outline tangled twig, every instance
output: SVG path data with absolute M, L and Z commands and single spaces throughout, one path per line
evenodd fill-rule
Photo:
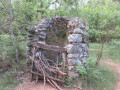
M 52 61 L 53 60 L 49 60 L 44 57 L 44 55 L 42 55 L 42 51 L 39 52 L 39 56 L 37 57 L 35 56 L 36 48 L 34 47 L 32 52 L 33 54 L 32 58 L 30 55 L 30 58 L 34 64 L 33 63 L 33 68 L 36 68 L 37 71 L 35 71 L 31 70 L 31 73 L 37 75 L 36 81 L 37 83 L 38 77 L 38 76 L 42 76 L 44 79 L 44 89 L 42 90 L 45 90 L 45 87 L 46 81 L 49 82 L 50 85 L 55 87 L 59 90 L 63 90 L 60 88 L 61 87 L 57 85 L 56 81 L 62 83 L 66 82 L 64 80 L 64 79 L 67 74 L 65 73 L 64 68 L 62 71 L 60 67 L 64 67 L 65 69 L 65 64 L 61 65 L 57 64 L 59 63 L 58 59 L 60 58 L 57 56 L 57 63 Z M 47 62 L 51 61 L 53 64 L 52 66 Z

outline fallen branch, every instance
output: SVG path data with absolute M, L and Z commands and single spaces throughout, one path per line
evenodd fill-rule
M 54 87 L 54 85 L 47 77 L 47 80 L 52 87 Z
M 46 76 L 46 78 L 47 78 L 57 81 L 64 83 L 65 81 L 55 78 L 54 78 L 50 76 Z M 31 73 L 44 77 L 42 74 L 32 71 L 30 71 Z
M 45 67 L 46 68 L 51 71 L 55 73 L 59 73 L 61 75 L 66 76 L 67 74 L 63 72 L 56 68 L 57 69 L 54 69 L 50 68 L 43 63 L 42 60 L 40 60 L 41 62 Z M 40 58 L 40 57 L 39 56 L 39 58 Z
M 58 90 L 62 90 L 52 79 L 51 81 L 55 86 Z

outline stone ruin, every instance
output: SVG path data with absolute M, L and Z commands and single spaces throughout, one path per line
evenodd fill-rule
M 27 49 L 28 59 L 27 57 L 28 62 L 30 60 L 34 62 L 32 70 L 40 74 L 42 70 L 46 70 L 46 73 L 50 73 L 48 69 L 46 68 L 50 68 L 52 66 L 59 68 L 59 70 L 63 71 L 63 72 L 62 76 L 65 72 L 70 78 L 74 78 L 79 76 L 79 73 L 76 67 L 76 65 L 84 65 L 86 69 L 87 68 L 87 64 L 86 66 L 88 55 L 88 42 L 89 44 L 88 28 L 81 22 L 80 22 L 78 18 L 59 17 L 53 17 L 55 18 L 47 19 L 42 19 L 38 25 L 33 28 L 28 30 Z M 49 64 L 45 69 L 40 70 L 38 70 L 42 68 L 37 66 L 39 65 L 39 66 L 42 65 L 43 62 L 45 64 L 42 66 Z M 63 64 L 64 61 L 64 68 L 66 70 L 62 70 L 63 68 L 61 65 Z M 55 74 L 56 71 L 58 74 L 62 74 L 57 71 L 53 70 Z M 49 75 L 50 76 L 52 74 L 49 74 Z M 42 62 L 39 61 L 42 60 Z M 44 73 L 43 73 L 44 75 L 46 74 Z M 51 76 L 54 77 L 54 76 L 55 75 Z M 59 76 L 58 78 L 60 79 Z M 51 68 L 50 70 L 52 70 Z M 46 76 L 47 78 L 47 75 Z

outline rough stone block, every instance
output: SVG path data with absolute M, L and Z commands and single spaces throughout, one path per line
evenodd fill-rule
M 79 77 L 79 73 L 69 71 L 68 73 L 70 81 L 71 80 L 74 78 L 75 78 Z
M 39 51 L 35 53 L 35 56 L 38 57 L 40 56 L 41 52 L 42 51 Z
M 35 29 L 35 33 L 38 33 L 38 29 Z
M 46 36 L 46 32 L 42 31 L 38 33 L 41 35 Z
M 68 54 L 67 58 L 68 56 L 68 59 L 79 59 L 79 54 Z
M 83 52 L 79 52 L 79 58 L 82 58 L 84 56 Z
M 47 28 L 39 28 L 38 31 L 47 31 Z
M 35 42 L 45 44 L 45 45 L 42 46 L 46 46 L 46 43 L 48 43 L 50 45 L 65 46 L 65 48 L 66 48 L 65 52 L 64 52 L 65 54 L 67 49 L 67 54 L 65 55 L 64 55 L 60 53 L 60 55 L 59 57 L 61 61 L 60 61 L 61 63 L 62 59 L 64 60 L 68 59 L 68 73 L 69 77 L 74 78 L 78 77 L 79 75 L 78 69 L 76 67 L 77 64 L 83 65 L 85 62 L 85 66 L 86 65 L 88 54 L 88 45 L 89 39 L 88 30 L 85 30 L 86 28 L 83 23 L 80 22 L 78 18 L 74 18 L 70 19 L 65 17 L 54 17 L 56 18 L 48 19 L 42 19 L 40 23 L 31 30 L 28 31 L 29 34 L 26 35 L 28 35 L 28 39 L 27 43 L 28 47 L 26 47 L 27 51 L 29 56 L 32 56 L 32 51 L 33 45 L 32 47 L 33 42 Z M 53 55 L 57 52 L 53 53 L 51 51 L 45 50 L 43 50 L 43 48 L 41 53 L 41 49 L 37 49 L 36 47 L 35 55 L 37 58 L 39 55 L 43 55 L 44 56 L 41 58 L 44 60 L 43 57 L 50 59 L 48 58 L 48 53 L 50 52 L 51 56 L 50 54 L 51 59 L 49 60 L 53 60 L 56 61 L 56 55 Z M 65 35 L 58 35 L 60 34 L 64 34 L 60 32 L 62 31 L 61 30 L 65 31 Z M 38 60 L 40 59 L 36 58 L 36 61 L 40 61 Z M 62 57 L 65 56 L 67 55 L 67 57 Z M 67 37 L 67 42 L 66 40 Z M 60 43 L 62 42 L 63 44 Z M 64 45 L 68 45 L 66 46 Z M 54 63 L 56 63 L 55 61 Z
M 74 66 L 80 64 L 81 66 L 81 61 L 78 59 L 68 59 L 68 65 L 70 65 Z
M 83 34 L 83 33 L 82 29 L 78 28 L 77 27 L 74 31 L 75 34 Z
M 85 29 L 85 27 L 83 23 L 81 21 L 79 25 L 81 29 Z
M 72 34 L 68 36 L 68 40 L 71 44 L 72 43 L 82 42 L 82 35 L 80 34 Z
M 33 35 L 29 33 L 27 33 L 28 38 L 29 37 L 33 37 Z
M 75 66 L 68 66 L 68 70 L 69 70 L 73 71 L 72 70 L 74 71 Z
M 26 49 L 28 52 L 30 49 L 30 47 L 27 46 Z
M 43 41 L 38 41 L 38 43 L 45 44 L 47 44 Z
M 82 44 L 83 51 L 88 51 L 88 47 L 87 44 L 82 43 L 81 46 Z
M 84 51 L 84 57 L 88 57 L 89 56 L 87 51 Z
M 67 53 L 72 54 L 77 53 L 77 45 L 71 44 L 70 44 L 66 46 L 67 52 Z
M 77 47 L 78 52 L 76 53 L 79 53 L 83 51 L 82 47 Z
M 39 35 L 39 38 L 45 39 L 46 37 L 47 36 Z

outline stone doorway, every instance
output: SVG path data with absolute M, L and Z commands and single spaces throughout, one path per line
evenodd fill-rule
M 27 41 L 28 45 L 27 47 L 28 59 L 32 61 L 33 63 L 32 71 L 35 71 L 31 74 L 35 74 L 36 73 L 42 76 L 50 79 L 51 76 L 54 81 L 60 81 L 64 82 L 64 79 L 66 75 L 70 77 L 70 78 L 74 78 L 79 76 L 78 70 L 76 69 L 76 65 L 80 64 L 81 65 L 85 65 L 86 61 L 87 63 L 88 53 L 88 45 L 89 41 L 88 30 L 84 25 L 84 24 L 80 22 L 78 18 L 59 17 L 54 17 L 56 18 L 46 19 L 42 19 L 39 24 L 32 29 L 28 30 L 28 39 Z M 41 70 L 41 67 L 45 67 L 43 68 Z M 47 65 L 47 67 L 45 66 L 43 65 Z M 53 69 L 54 66 L 54 71 Z M 52 66 L 52 70 L 51 68 Z M 86 67 L 87 69 L 87 66 Z M 37 77 L 38 79 L 38 76 Z

